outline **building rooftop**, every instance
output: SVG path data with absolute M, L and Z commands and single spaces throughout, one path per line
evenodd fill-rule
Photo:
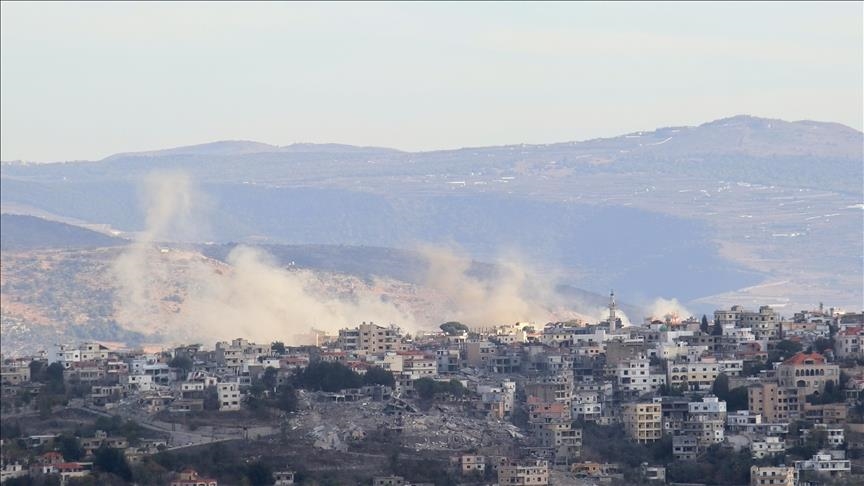
M 820 354 L 815 352 L 809 353 L 800 352 L 789 358 L 782 363 L 785 365 L 792 365 L 815 364 L 825 364 L 825 358 Z M 808 361 L 812 361 L 812 363 L 807 363 Z

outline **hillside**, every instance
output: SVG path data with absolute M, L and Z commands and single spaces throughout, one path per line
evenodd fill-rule
M 325 320 L 307 321 L 290 306 L 309 299 L 302 307 L 321 307 L 309 315 L 322 316 L 335 306 L 347 309 L 346 320 L 369 320 L 381 310 L 362 302 L 383 302 L 405 313 L 408 320 L 394 322 L 409 329 L 434 329 L 439 323 L 456 318 L 467 306 L 479 308 L 489 303 L 481 301 L 453 302 L 456 297 L 446 289 L 427 286 L 428 262 L 419 253 L 381 248 L 315 245 L 305 246 L 268 245 L 259 248 L 273 259 L 268 268 L 253 274 L 263 287 L 245 289 L 249 284 L 242 280 L 229 293 L 246 292 L 255 299 L 238 303 L 244 322 L 231 320 L 226 328 L 203 325 L 206 334 L 195 328 L 201 301 L 201 288 L 218 288 L 226 284 L 224 277 L 243 273 L 244 263 L 231 257 L 236 245 L 203 245 L 196 248 L 161 246 L 148 251 L 146 263 L 154 272 L 134 277 L 143 282 L 144 308 L 144 319 L 128 319 L 130 309 L 124 302 L 124 288 L 115 271 L 122 256 L 130 251 L 130 247 L 3 251 L 0 278 L 0 326 L 4 354 L 38 351 L 49 343 L 82 340 L 97 340 L 135 345 L 145 343 L 168 343 L 186 338 L 196 340 L 232 338 L 243 325 L 251 325 L 250 337 L 265 327 L 266 314 L 256 314 L 255 310 L 275 304 L 280 316 L 272 332 L 288 343 L 311 326 L 335 331 L 340 323 Z M 601 312 L 608 297 L 561 285 L 553 295 L 542 296 L 564 320 L 579 311 Z M 494 282 L 495 266 L 474 262 L 467 278 Z M 637 319 L 644 311 L 622 302 L 622 310 Z M 290 285 L 295 275 L 305 291 L 300 294 Z M 232 294 L 207 294 L 206 299 L 232 299 Z M 508 299 L 524 299 L 528 295 L 511 294 Z
M 93 248 L 127 244 L 125 240 L 109 236 L 80 227 L 26 215 L 4 214 L 0 215 L 0 251 L 17 251 L 56 248 L 61 249 Z
M 299 144 L 281 147 L 253 142 L 220 142 L 182 148 L 112 156 L 102 161 L 49 164 L 4 164 L 0 181 L 0 203 L 34 208 L 52 215 L 108 225 L 122 231 L 142 231 L 145 215 L 139 204 L 142 180 L 155 170 L 182 171 L 195 181 L 208 206 L 197 241 L 300 245 L 324 244 L 411 249 L 422 243 L 457 244 L 478 260 L 493 261 L 512 252 L 537 266 L 566 274 L 566 282 L 601 294 L 611 287 L 647 298 L 673 296 L 708 307 L 753 302 L 807 308 L 822 300 L 853 308 L 863 305 L 861 188 L 864 183 L 861 132 L 837 124 L 808 121 L 786 122 L 743 115 L 688 127 L 670 127 L 595 140 L 550 144 L 468 148 L 417 153 L 329 144 Z

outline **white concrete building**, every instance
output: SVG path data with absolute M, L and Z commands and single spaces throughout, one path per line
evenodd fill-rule
M 222 383 L 218 383 L 217 388 L 219 403 L 219 411 L 236 411 L 241 409 L 242 397 L 239 387 L 239 383 L 235 382 L 226 382 Z

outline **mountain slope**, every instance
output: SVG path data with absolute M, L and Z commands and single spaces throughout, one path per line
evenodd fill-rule
M 7 251 L 11 250 L 16 251 L 54 248 L 63 249 L 92 248 L 127 244 L 126 240 L 109 236 L 83 228 L 31 216 L 3 213 L 0 217 L 0 249 Z
M 307 144 L 279 147 L 241 141 L 143 154 L 119 155 L 103 161 L 37 165 L 5 164 L 0 179 L 0 202 L 131 231 L 143 230 L 145 217 L 137 202 L 143 178 L 156 169 L 187 172 L 208 200 L 207 231 L 199 235 L 199 241 L 345 245 L 411 248 L 422 242 L 454 243 L 468 250 L 475 259 L 493 261 L 509 250 L 542 267 L 561 271 L 577 286 L 602 293 L 609 288 L 687 299 L 708 299 L 718 305 L 753 300 L 747 289 L 761 283 L 772 284 L 773 298 L 763 304 L 810 306 L 821 300 L 852 306 L 862 304 L 862 187 L 864 180 L 861 132 L 836 124 L 806 121 L 793 122 L 738 116 L 691 127 L 671 127 L 603 139 L 543 145 L 517 145 L 410 153 L 383 149 Z

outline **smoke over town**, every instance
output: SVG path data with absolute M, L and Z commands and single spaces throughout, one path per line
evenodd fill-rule
M 243 336 L 264 342 L 275 339 L 288 341 L 315 328 L 332 332 L 365 321 L 397 325 L 408 330 L 429 329 L 446 320 L 457 320 L 474 327 L 487 327 L 520 321 L 542 325 L 546 322 L 579 319 L 589 322 L 602 321 L 608 313 L 604 307 L 562 297 L 555 289 L 556 276 L 537 271 L 512 254 L 500 257 L 487 276 L 472 271 L 472 260 L 465 252 L 453 247 L 421 245 L 419 251 L 428 266 L 423 283 L 425 290 L 440 297 L 444 308 L 442 314 L 433 319 L 421 319 L 369 287 L 356 289 L 349 294 L 336 296 L 323 290 L 319 276 L 313 271 L 283 267 L 265 252 L 249 246 L 238 245 L 228 255 L 225 263 L 209 259 L 196 252 L 175 248 L 159 248 L 159 242 L 194 241 L 203 228 L 195 222 L 206 220 L 206 199 L 185 173 L 161 172 L 150 175 L 143 185 L 142 198 L 146 216 L 146 227 L 115 261 L 112 268 L 118 291 L 115 317 L 124 328 L 146 334 L 161 333 L 167 341 L 194 340 L 209 342 Z M 651 315 L 663 317 L 667 314 L 690 315 L 676 300 L 658 299 L 650 308 Z M 166 296 L 154 294 L 154 289 L 169 286 L 173 283 L 176 293 Z M 630 320 L 619 309 L 618 315 L 627 326 Z M 179 284 L 176 277 L 176 268 L 182 268 Z
M 227 257 L 227 266 L 187 252 L 156 248 L 158 241 L 176 241 L 178 233 L 188 239 L 191 220 L 200 213 L 196 200 L 199 194 L 187 175 L 180 173 L 157 173 L 150 176 L 144 185 L 147 227 L 115 262 L 112 269 L 118 285 L 117 320 L 128 329 L 145 333 L 160 329 L 168 340 L 191 339 L 207 342 L 241 336 L 264 341 L 279 338 L 287 340 L 314 327 L 331 331 L 365 320 L 397 324 L 408 329 L 417 328 L 412 316 L 376 296 L 360 292 L 348 298 L 335 298 L 314 293 L 315 275 L 310 271 L 282 269 L 264 253 L 251 247 L 237 246 Z M 168 318 L 160 309 L 161 302 L 152 292 L 153 287 L 168 284 L 168 265 L 184 265 L 184 281 L 180 282 L 181 303 Z M 167 322 L 153 322 L 154 319 L 167 319 Z
M 427 288 L 444 296 L 449 304 L 450 314 L 445 317 L 476 327 L 489 327 L 506 323 L 521 322 L 533 322 L 542 325 L 551 321 L 578 319 L 589 321 L 599 321 L 605 317 L 603 309 L 580 302 L 575 302 L 573 298 L 566 299 L 555 290 L 556 276 L 533 268 L 513 253 L 505 254 L 498 258 L 490 275 L 478 276 L 472 272 L 472 260 L 468 255 L 455 248 L 440 246 L 422 245 L 419 250 L 429 265 L 424 283 Z

